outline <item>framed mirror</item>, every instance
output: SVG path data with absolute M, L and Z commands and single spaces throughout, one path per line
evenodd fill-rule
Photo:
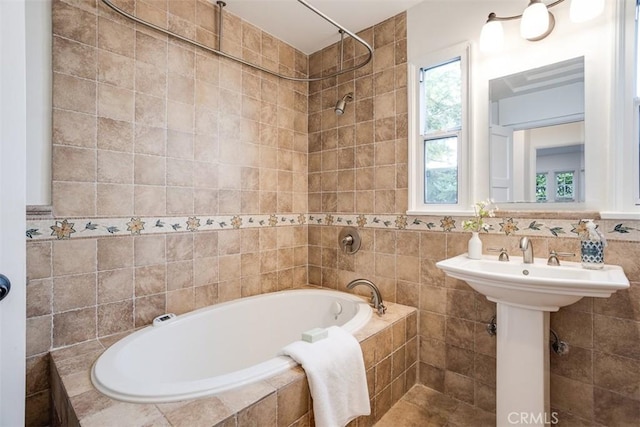
M 585 143 L 584 118 L 585 114 L 584 57 L 580 57 L 489 80 L 489 126 L 490 190 L 491 198 L 497 203 L 582 203 L 585 199 Z

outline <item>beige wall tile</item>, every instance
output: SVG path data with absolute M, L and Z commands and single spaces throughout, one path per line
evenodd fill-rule
M 97 279 L 95 273 L 58 277 L 54 278 L 53 283 L 53 312 L 55 313 L 89 307 L 96 304 Z
M 52 123 L 52 140 L 53 144 L 66 145 L 89 148 L 95 148 L 96 144 L 96 118 L 91 115 L 56 109 L 54 109 Z
M 183 289 L 171 291 L 167 292 L 167 311 L 172 312 L 178 314 L 182 314 L 194 310 L 195 306 L 194 295 L 194 290 L 192 287 L 187 289 Z
M 27 357 L 49 351 L 52 343 L 51 337 L 52 323 L 52 316 L 48 315 L 36 317 L 28 318 L 26 322 L 26 355 Z
M 106 150 L 126 152 L 133 152 L 133 125 L 129 122 L 110 119 L 101 117 L 97 119 L 97 146 L 99 149 Z M 93 121 L 95 127 L 95 118 Z
M 60 37 L 54 36 L 53 41 L 52 67 L 54 71 L 91 80 L 96 78 L 97 67 L 96 54 L 96 48 Z
M 191 104 L 185 104 L 175 101 L 167 101 L 167 127 L 170 129 L 188 132 L 194 132 L 194 109 Z
M 156 156 L 149 156 L 140 154 L 134 155 L 134 180 L 135 184 L 154 185 L 164 185 L 166 182 L 166 160 L 164 157 Z
M 130 300 L 106 304 L 98 306 L 97 315 L 97 332 L 99 337 L 106 336 L 127 331 L 132 329 L 134 324 L 133 320 L 133 299 L 128 299 Z
M 150 324 L 154 318 L 162 314 L 166 313 L 166 298 L 164 294 L 155 295 L 146 297 L 136 297 L 134 301 L 134 319 L 135 327 L 145 326 Z
M 102 150 L 97 150 L 97 182 L 103 182 L 125 184 L 133 184 L 133 154 Z
M 195 54 L 193 48 L 185 48 L 181 45 L 171 43 L 169 44 L 168 59 L 168 70 L 182 75 L 191 77 L 194 75 L 195 65 Z
M 97 294 L 98 304 L 101 304 L 132 299 L 134 292 L 134 270 L 131 268 L 123 268 L 123 269 L 104 271 L 98 273 L 98 290 Z
M 193 279 L 194 265 L 192 259 L 187 261 L 172 262 L 167 264 L 167 290 L 171 291 L 180 289 L 193 287 Z
M 166 191 L 167 193 L 167 203 L 166 207 L 168 215 L 189 215 L 194 213 L 194 193 L 192 188 L 176 187 L 167 187 Z
M 190 160 L 185 160 L 169 158 L 166 162 L 167 172 L 166 181 L 167 185 L 174 186 L 189 187 L 193 187 L 193 178 L 194 162 Z
M 96 36 L 97 20 L 96 15 L 83 10 L 61 1 L 52 2 L 52 11 L 53 33 L 91 46 L 96 46 Z
M 70 345 L 86 341 L 96 337 L 96 306 L 57 314 L 53 315 L 53 346 L 58 347 Z
M 132 58 L 116 54 L 103 50 L 98 50 L 98 72 L 97 81 L 126 89 L 133 90 L 134 88 L 135 63 Z
M 41 279 L 39 280 L 29 280 L 27 284 L 27 301 L 26 312 L 27 318 L 47 315 L 52 313 L 52 304 L 53 294 L 52 289 L 53 287 L 51 279 Z
M 162 186 L 146 186 L 136 185 L 134 191 L 134 214 L 141 216 L 151 216 L 156 215 L 161 216 L 166 215 L 166 189 Z
M 168 46 L 167 41 L 159 38 L 136 31 L 135 36 L 136 49 L 135 56 L 136 61 L 145 63 L 154 66 L 154 68 L 162 70 L 166 69 L 167 54 Z
M 99 17 L 98 20 L 98 47 L 114 53 L 132 58 L 134 57 L 134 47 L 135 33 L 132 25 L 123 25 L 105 18 Z
M 53 204 L 56 214 L 60 217 L 91 217 L 96 215 L 96 187 L 94 183 L 59 182 L 52 182 L 52 196 Z
M 109 184 L 97 184 L 96 207 L 97 216 L 111 217 L 126 216 L 130 215 L 134 210 L 133 206 L 134 198 L 134 190 L 133 185 Z
M 26 246 L 27 279 L 27 280 L 40 279 L 51 277 L 52 273 L 52 242 L 28 242 Z
M 594 404 L 595 420 L 604 425 L 634 425 L 640 416 L 640 405 L 638 400 L 631 399 L 609 391 L 595 387 L 594 390 Z
M 133 246 L 134 238 L 130 237 L 121 237 L 117 238 L 102 238 L 97 240 L 97 265 L 99 271 L 110 270 L 121 268 L 129 267 L 133 266 Z
M 568 411 L 574 414 L 587 419 L 591 419 L 594 408 L 594 389 L 592 385 L 586 384 L 555 375 L 551 375 L 551 399 L 554 403 L 554 407 L 559 409 Z
M 94 182 L 96 179 L 96 150 L 64 146 L 56 146 L 53 147 L 53 181 L 67 181 Z
M 166 254 L 168 262 L 183 261 L 193 259 L 193 252 L 194 238 L 193 234 L 172 234 L 166 236 Z
M 130 90 L 104 84 L 98 84 L 98 116 L 129 122 L 133 122 L 134 118 L 134 93 Z
M 74 274 L 91 273 L 96 272 L 96 260 L 97 256 L 96 244 L 96 240 L 91 239 L 85 240 L 61 240 L 53 242 L 52 261 L 53 259 L 53 273 L 54 277 Z
M 165 126 L 166 122 L 166 111 L 165 102 L 163 98 L 136 93 L 135 98 L 135 119 L 136 125 L 142 125 L 148 127 L 161 128 Z
M 153 65 L 142 62 L 136 62 L 135 67 L 135 85 L 136 91 L 142 93 L 156 97 L 165 98 L 167 91 L 167 76 L 164 69 L 160 69 Z
M 166 261 L 165 240 L 166 239 L 164 235 L 160 235 L 156 236 L 139 236 L 134 239 L 134 266 L 144 266 L 164 263 Z
M 61 74 L 54 72 L 53 77 L 53 107 L 56 108 L 90 114 L 95 114 L 97 102 L 97 87 L 95 82 Z

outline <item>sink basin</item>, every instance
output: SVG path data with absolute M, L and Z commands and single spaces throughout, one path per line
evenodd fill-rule
M 556 311 L 561 307 L 575 303 L 583 297 L 609 297 L 612 293 L 629 287 L 629 282 L 620 266 L 606 265 L 602 270 L 590 270 L 582 268 L 581 263 L 571 262 L 563 262 L 561 266 L 547 266 L 547 259 L 535 258 L 533 264 L 524 264 L 521 259 L 513 259 L 507 262 L 495 260 L 495 257 L 486 256 L 478 260 L 470 259 L 465 254 L 437 262 L 436 266 L 445 271 L 447 275 L 465 281 L 474 289 L 492 301 L 543 311 Z

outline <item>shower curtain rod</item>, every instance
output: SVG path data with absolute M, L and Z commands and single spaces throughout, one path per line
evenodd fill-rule
M 281 74 L 258 65 L 249 62 L 224 52 L 221 50 L 222 34 L 222 9 L 227 4 L 220 0 L 217 3 L 219 7 L 218 40 L 218 49 L 213 48 L 202 44 L 194 40 L 187 38 L 151 23 L 143 20 L 115 6 L 110 0 L 102 0 L 102 2 L 117 13 L 138 23 L 158 31 L 162 33 L 178 39 L 215 54 L 269 74 L 276 77 L 292 81 L 305 82 L 313 82 L 335 77 L 340 75 L 363 67 L 371 61 L 373 54 L 373 50 L 369 44 L 357 35 L 345 28 L 323 13 L 303 0 L 297 0 L 297 1 L 334 26 L 338 28 L 341 35 L 341 44 L 343 43 L 344 32 L 353 38 L 367 49 L 368 53 L 367 58 L 361 63 L 342 70 L 342 58 L 337 71 L 325 76 L 319 77 L 297 77 Z

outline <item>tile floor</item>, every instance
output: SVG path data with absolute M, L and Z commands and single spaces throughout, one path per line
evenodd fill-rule
M 467 426 L 472 427 L 493 427 L 496 423 L 494 414 L 476 408 L 421 385 L 414 385 L 373 427 L 425 427 L 436 426 L 459 427 Z

